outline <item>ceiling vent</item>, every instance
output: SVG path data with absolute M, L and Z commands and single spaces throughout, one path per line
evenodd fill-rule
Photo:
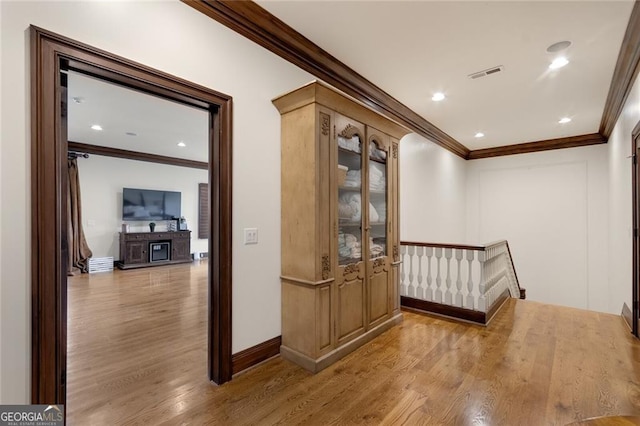
M 497 66 L 485 70 L 468 75 L 469 78 L 474 79 L 480 78 L 486 76 L 504 71 L 504 67 L 502 66 Z

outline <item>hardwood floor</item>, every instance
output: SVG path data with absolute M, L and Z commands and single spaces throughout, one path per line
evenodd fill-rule
M 621 317 L 512 299 L 487 328 L 405 312 L 405 321 L 315 376 L 278 357 L 235 377 L 233 381 L 218 387 L 206 381 L 206 264 L 202 266 L 182 265 L 75 277 L 69 280 L 69 324 L 68 425 L 164 424 L 281 425 L 369 424 L 482 425 L 563 425 L 595 416 L 640 415 L 640 343 L 631 336 Z

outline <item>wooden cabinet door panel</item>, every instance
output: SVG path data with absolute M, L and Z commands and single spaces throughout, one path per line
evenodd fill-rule
M 174 239 L 172 242 L 172 253 L 171 260 L 185 260 L 189 259 L 191 255 L 190 250 L 190 240 L 186 239 Z
M 362 334 L 365 330 L 365 262 L 358 262 L 358 263 L 340 267 L 337 288 L 337 319 L 336 323 L 338 344 L 342 344 Z
M 148 256 L 148 242 L 144 241 L 127 241 L 126 244 L 125 262 L 128 264 L 146 263 L 149 261 Z
M 389 282 L 390 278 L 390 272 L 388 267 L 381 266 L 377 267 L 375 265 L 377 262 L 387 264 L 386 258 L 379 258 L 371 262 L 373 272 L 369 279 L 369 326 L 372 327 L 377 323 L 388 318 L 390 305 L 390 287 Z

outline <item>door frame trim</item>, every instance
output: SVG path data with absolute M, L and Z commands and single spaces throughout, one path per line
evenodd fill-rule
M 638 122 L 632 132 L 632 227 L 633 242 L 632 261 L 632 325 L 632 332 L 636 337 L 640 337 L 639 335 L 638 322 L 640 305 L 639 301 L 640 295 L 640 233 L 638 230 L 640 223 L 640 210 L 638 204 L 640 198 L 638 193 L 639 189 L 638 168 L 638 153 L 640 134 L 640 122 Z
M 179 102 L 210 110 L 210 132 L 209 166 L 211 232 L 209 240 L 209 304 L 208 308 L 209 378 L 219 385 L 231 379 L 232 373 L 231 339 L 232 226 L 232 97 L 40 28 L 30 26 L 31 60 L 31 247 L 32 331 L 31 402 L 35 404 L 64 404 L 66 400 L 66 289 L 66 265 L 67 251 L 63 237 L 66 233 L 65 182 L 67 143 L 62 133 L 61 106 L 59 93 L 61 64 L 65 61 L 73 69 L 119 84 Z

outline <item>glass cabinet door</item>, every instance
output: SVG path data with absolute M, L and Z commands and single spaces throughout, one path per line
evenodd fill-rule
M 374 141 L 370 141 L 369 146 L 368 170 L 369 172 L 368 184 L 369 198 L 369 226 L 370 230 L 369 241 L 369 258 L 375 258 L 385 256 L 387 252 L 387 183 L 387 152 L 379 147 Z
M 339 227 L 338 236 L 338 260 L 340 266 L 359 262 L 363 259 L 362 228 L 363 219 L 362 184 L 362 157 L 363 147 L 361 137 L 357 134 L 337 136 L 338 148 L 338 223 Z

